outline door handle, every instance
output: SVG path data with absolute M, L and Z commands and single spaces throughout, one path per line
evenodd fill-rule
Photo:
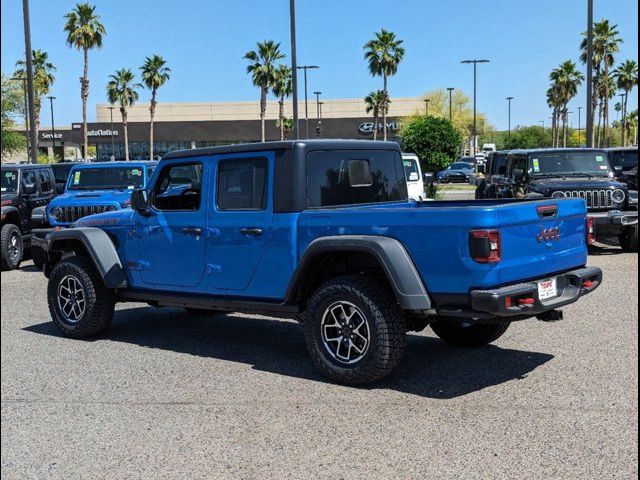
M 248 227 L 240 229 L 240 233 L 243 235 L 252 236 L 259 236 L 263 234 L 263 230 L 262 228 L 252 227 Z
M 191 235 L 198 236 L 202 234 L 203 230 L 202 228 L 196 227 L 186 227 L 182 229 L 182 233 L 186 234 L 187 235 Z

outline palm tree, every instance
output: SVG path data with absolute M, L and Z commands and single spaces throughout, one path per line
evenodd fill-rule
M 624 121 L 624 124 L 627 131 L 628 138 L 632 139 L 632 144 L 637 145 L 638 114 L 638 110 L 637 109 L 629 113 L 628 113 Z M 633 127 L 634 133 L 633 138 L 631 135 L 631 130 Z
M 283 140 L 287 140 L 288 138 L 289 133 L 292 131 L 294 126 L 293 119 L 284 117 L 280 120 L 279 120 L 277 124 L 278 128 L 281 128 L 283 132 Z
M 593 88 L 591 120 L 593 125 L 595 118 L 595 111 L 600 100 L 602 104 L 602 110 L 601 114 L 604 121 L 604 136 L 606 141 L 609 141 L 608 124 L 609 115 L 608 113 L 609 93 L 605 90 L 603 96 L 598 94 L 603 92 L 602 88 L 608 88 L 607 84 L 601 88 L 597 84 L 602 82 L 601 75 L 608 76 L 610 68 L 614 65 L 614 54 L 619 51 L 619 45 L 623 42 L 616 25 L 611 25 L 608 19 L 603 19 L 599 22 L 594 22 L 593 57 L 594 81 Z M 586 37 L 581 41 L 581 61 L 586 64 L 587 60 L 587 48 L 588 44 L 586 34 L 582 34 Z
M 550 78 L 553 84 L 555 115 L 559 114 L 562 120 L 563 142 L 563 146 L 567 146 L 568 128 L 568 103 L 577 95 L 578 89 L 584 80 L 584 75 L 578 71 L 575 62 L 568 60 L 552 71 Z M 556 122 L 556 133 L 558 131 Z
M 108 101 L 113 105 L 118 103 L 122 118 L 122 124 L 124 132 L 125 152 L 125 160 L 129 160 L 128 134 L 127 125 L 127 108 L 135 103 L 140 98 L 136 89 L 143 87 L 140 83 L 134 83 L 135 77 L 132 70 L 123 68 L 116 71 L 115 74 L 109 76 L 110 80 L 107 85 L 107 93 Z
M 549 88 L 546 93 L 548 106 L 552 109 L 552 125 L 551 129 L 552 141 L 552 147 L 557 147 L 558 139 L 559 110 L 561 103 L 559 99 L 558 89 L 558 85 L 554 82 Z
M 290 96 L 293 92 L 292 85 L 293 80 L 291 68 L 285 65 L 279 65 L 275 71 L 274 81 L 272 87 L 272 93 L 278 98 L 279 108 L 278 126 L 280 130 L 280 139 L 285 141 L 285 133 L 286 127 L 284 106 L 286 98 Z
M 262 142 L 266 141 L 265 119 L 267 104 L 267 96 L 269 91 L 273 86 L 275 80 L 276 70 L 276 62 L 286 56 L 280 50 L 280 44 L 270 40 L 257 43 L 257 50 L 248 52 L 242 57 L 250 62 L 247 68 L 247 73 L 251 74 L 253 85 L 259 88 L 261 93 L 260 102 L 261 138 Z
M 600 76 L 599 80 L 597 84 L 599 101 L 598 131 L 597 142 L 597 146 L 600 147 L 603 143 L 610 147 L 608 111 L 608 105 L 611 99 L 614 98 L 616 89 L 614 79 L 609 71 L 606 73 L 603 71 Z M 600 124 L 604 124 L 601 129 Z
M 402 47 L 403 41 L 397 39 L 395 33 L 383 29 L 375 33 L 375 38 L 369 41 L 364 45 L 365 53 L 364 57 L 368 64 L 369 70 L 372 76 L 383 76 L 383 89 L 384 95 L 382 112 L 383 122 L 383 135 L 385 142 L 387 139 L 387 116 L 389 100 L 388 87 L 388 77 L 396 74 L 399 66 L 405 55 L 405 49 Z
M 42 98 L 49 93 L 50 87 L 55 81 L 55 77 L 52 73 L 56 71 L 56 67 L 49 61 L 47 52 L 40 50 L 32 50 L 33 77 L 34 93 L 34 109 L 36 138 L 38 138 L 38 132 L 40 128 L 41 120 L 41 112 Z M 16 62 L 17 69 L 13 77 L 22 78 L 26 78 L 25 60 L 20 60 Z
M 638 63 L 634 60 L 626 60 L 614 71 L 614 75 L 618 89 L 623 90 L 625 93 L 624 102 L 622 106 L 622 145 L 626 147 L 626 131 L 625 124 L 629 94 L 634 87 L 638 85 Z
M 83 156 L 87 156 L 88 148 L 87 105 L 89 90 L 88 65 L 88 52 L 93 49 L 102 47 L 103 38 L 106 33 L 106 29 L 100 21 L 100 17 L 95 14 L 95 6 L 85 3 L 79 3 L 73 10 L 65 15 L 66 23 L 63 30 L 67 33 L 67 39 L 66 41 L 69 46 L 83 51 L 84 64 L 83 75 L 80 80 L 81 84 L 81 90 L 83 121 L 83 145 L 84 147 Z
M 157 90 L 169 80 L 171 69 L 166 66 L 166 62 L 160 55 L 152 55 L 151 57 L 147 57 L 143 65 L 140 69 L 142 72 L 142 79 L 145 85 L 151 92 L 150 109 L 150 159 L 154 160 L 154 119 L 157 102 Z
M 384 92 L 381 90 L 376 90 L 369 93 L 364 99 L 366 106 L 366 113 L 372 114 L 374 126 L 373 127 L 373 139 L 377 141 L 377 136 L 379 125 L 379 118 L 382 111 L 385 105 L 384 96 Z

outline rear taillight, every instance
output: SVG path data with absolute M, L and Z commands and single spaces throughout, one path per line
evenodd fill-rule
M 470 233 L 470 253 L 472 258 L 479 263 L 493 263 L 501 261 L 501 238 L 499 230 L 472 230 Z
M 591 245 L 595 243 L 596 239 L 595 228 L 595 223 L 593 218 L 587 218 L 586 221 L 586 241 L 587 245 Z

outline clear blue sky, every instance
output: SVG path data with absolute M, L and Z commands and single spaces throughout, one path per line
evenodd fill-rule
M 298 63 L 315 63 L 322 69 L 310 74 L 310 91 L 320 89 L 327 98 L 361 97 L 381 83 L 369 75 L 362 57 L 362 45 L 381 27 L 393 30 L 404 40 L 407 52 L 398 74 L 390 83 L 391 96 L 416 96 L 433 89 L 451 86 L 472 92 L 472 67 L 458 64 L 464 58 L 490 58 L 492 64 L 480 66 L 478 108 L 489 115 L 490 121 L 501 130 L 507 126 L 506 96 L 514 96 L 513 124 L 534 124 L 550 116 L 544 99 L 549 71 L 565 59 L 578 60 L 580 35 L 586 26 L 586 0 L 452 0 L 446 1 L 424 0 L 298 0 Z M 217 101 L 257 99 L 258 95 L 245 72 L 244 53 L 254 47 L 256 41 L 266 39 L 281 41 L 284 51 L 289 52 L 288 0 L 184 0 L 180 2 L 165 0 L 94 0 L 108 32 L 102 51 L 92 52 L 90 58 L 91 94 L 89 100 L 90 119 L 95 118 L 95 103 L 105 103 L 106 77 L 119 67 L 138 67 L 147 55 L 157 53 L 165 57 L 173 71 L 173 77 L 160 93 L 159 101 Z M 62 17 L 76 2 L 65 0 L 31 0 L 32 42 L 34 47 L 46 50 L 57 67 L 56 82 L 51 93 L 56 96 L 56 124 L 63 125 L 82 119 L 78 79 L 82 71 L 82 54 L 66 47 Z M 625 41 L 619 59 L 638 58 L 638 6 L 634 0 L 595 0 L 596 20 L 605 17 L 618 24 Z M 1 64 L 3 73 L 13 73 L 15 61 L 24 54 L 21 0 L 1 0 Z M 582 91 L 572 108 L 584 103 Z M 43 124 L 48 125 L 48 112 L 43 117 Z M 144 91 L 140 101 L 149 100 Z M 637 91 L 631 103 L 637 105 Z

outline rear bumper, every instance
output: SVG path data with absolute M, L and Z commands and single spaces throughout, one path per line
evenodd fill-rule
M 638 211 L 623 211 L 615 210 L 608 212 L 590 212 L 587 216 L 595 221 L 596 235 L 609 234 L 619 234 L 627 227 L 638 225 Z
M 538 282 L 534 281 L 491 290 L 476 290 L 470 292 L 472 310 L 483 314 L 480 316 L 504 317 L 535 316 L 573 303 L 583 296 L 595 291 L 602 284 L 602 271 L 596 267 L 587 267 L 581 269 L 568 272 L 557 277 L 558 296 L 548 300 L 540 300 L 538 292 Z M 533 303 L 525 305 L 519 305 L 518 299 L 533 299 Z M 540 282 L 547 278 L 540 278 Z

